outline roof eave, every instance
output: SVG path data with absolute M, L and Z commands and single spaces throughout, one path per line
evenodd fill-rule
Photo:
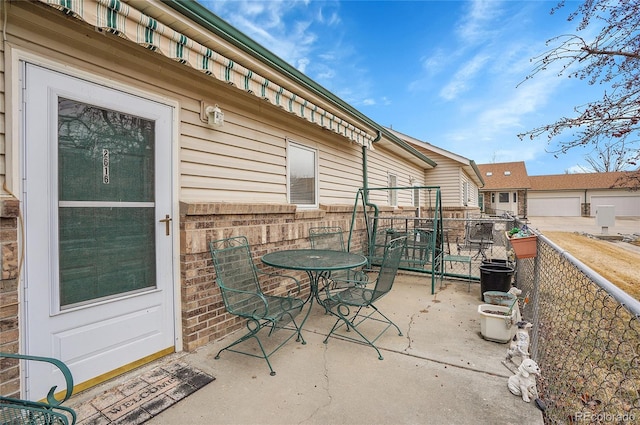
M 480 171 L 477 166 L 477 165 L 474 160 L 469 160 L 469 165 L 463 167 L 467 173 L 474 181 L 478 187 L 484 187 L 485 183 Z
M 437 163 L 429 158 L 425 155 L 397 136 L 386 129 L 387 128 L 382 127 L 382 134 L 396 147 L 391 149 L 401 154 L 402 152 L 407 153 L 414 157 L 428 167 L 425 168 L 433 168 L 437 166 Z

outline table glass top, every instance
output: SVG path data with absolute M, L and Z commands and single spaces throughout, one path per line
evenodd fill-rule
M 365 264 L 368 260 L 363 255 L 341 251 L 313 249 L 295 249 L 291 250 L 276 251 L 266 254 L 262 257 L 263 263 L 275 267 L 296 270 L 320 270 L 336 270 L 354 268 Z

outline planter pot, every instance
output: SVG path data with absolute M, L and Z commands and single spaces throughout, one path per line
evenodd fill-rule
M 508 292 L 511 287 L 512 277 L 513 279 L 514 269 L 506 265 L 490 263 L 480 265 L 480 282 L 481 288 L 480 295 L 480 299 L 483 300 L 483 294 L 488 291 L 495 291 Z
M 510 238 L 507 233 L 507 237 L 513 248 L 516 258 L 520 259 L 533 258 L 537 256 L 537 236 L 519 237 Z
M 478 306 L 478 311 L 481 317 L 480 321 L 482 337 L 487 340 L 502 343 L 506 343 L 510 341 L 515 334 L 516 328 L 515 323 L 517 322 L 515 309 L 511 311 L 510 317 L 504 314 L 509 312 L 510 307 L 488 304 L 482 304 Z
M 513 294 L 508 292 L 494 291 L 488 291 L 483 293 L 484 301 L 486 304 L 497 305 L 511 308 L 512 304 L 516 314 L 515 318 L 516 323 L 522 320 L 518 302 L 516 302 L 516 296 Z
M 507 292 L 497 291 L 487 291 L 483 293 L 484 301 L 487 304 L 497 305 L 509 307 L 515 302 L 516 296 L 512 294 Z

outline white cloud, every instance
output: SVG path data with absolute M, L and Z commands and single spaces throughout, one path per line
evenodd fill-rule
M 312 15 L 308 9 L 309 1 L 300 2 L 292 1 L 249 1 L 245 0 L 231 1 L 220 0 L 218 1 L 201 1 L 204 5 L 217 14 L 224 17 L 229 23 L 266 48 L 284 60 L 300 69 L 306 69 L 311 60 L 311 53 L 318 40 L 318 35 L 310 28 L 318 15 Z M 333 20 L 339 19 L 333 16 Z
M 484 54 L 480 54 L 475 56 L 469 61 L 464 64 L 455 74 L 452 80 L 443 87 L 440 92 L 440 96 L 446 100 L 452 100 L 458 97 L 463 92 L 467 91 L 471 82 L 482 69 L 486 63 L 490 60 L 490 57 Z
M 476 0 L 471 2 L 468 12 L 460 21 L 456 29 L 457 35 L 466 43 L 475 45 L 480 44 L 485 40 L 493 37 L 499 27 L 490 24 L 502 15 L 502 9 L 501 11 L 502 2 L 497 0 Z

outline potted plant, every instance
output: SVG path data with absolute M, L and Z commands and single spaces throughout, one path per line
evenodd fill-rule
M 502 343 L 509 342 L 515 334 L 516 329 L 515 325 L 517 321 L 516 314 L 516 310 L 512 306 L 504 306 L 488 304 L 482 304 L 478 306 L 478 311 L 480 315 L 481 334 L 484 339 L 491 341 Z
M 521 259 L 537 257 L 537 236 L 530 231 L 526 225 L 521 228 L 516 227 L 507 232 L 506 233 L 507 238 L 510 242 L 514 251 L 516 258 Z

